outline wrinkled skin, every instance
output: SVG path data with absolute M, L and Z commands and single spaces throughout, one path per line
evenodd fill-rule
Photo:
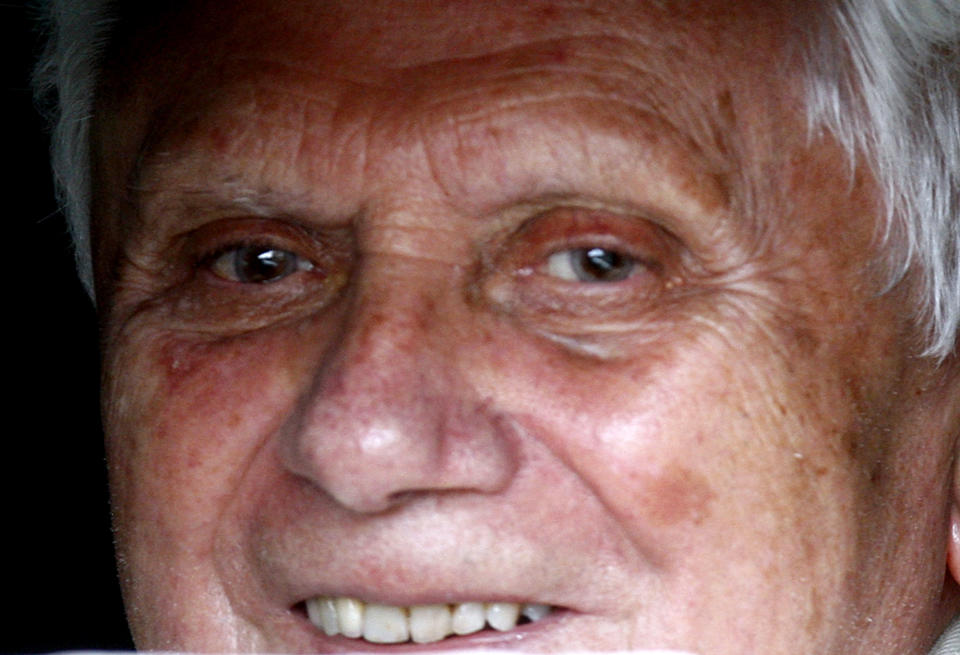
M 829 137 L 806 134 L 792 7 L 775 2 L 702 2 L 681 10 L 652 3 L 459 2 L 351 3 L 254 1 L 242 5 L 193 3 L 192 18 L 172 17 L 128 40 L 102 95 L 96 125 L 95 240 L 105 345 L 105 413 L 121 572 L 134 635 L 139 647 L 190 650 L 333 651 L 376 646 L 322 635 L 303 615 L 303 601 L 325 593 L 398 604 L 479 600 L 537 601 L 562 608 L 551 617 L 508 633 L 485 632 L 439 645 L 510 647 L 532 650 L 674 647 L 706 653 L 922 653 L 957 611 L 954 457 L 960 427 L 956 367 L 914 357 L 920 339 L 910 320 L 913 278 L 882 294 L 877 255 L 878 191 L 869 173 L 854 171 Z M 242 246 L 293 253 L 293 266 L 258 283 L 234 266 Z M 612 255 L 612 276 L 577 266 L 591 247 Z

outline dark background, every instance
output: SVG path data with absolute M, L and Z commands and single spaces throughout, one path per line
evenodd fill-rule
M 96 314 L 76 279 L 64 218 L 56 210 L 47 160 L 47 140 L 43 124 L 33 107 L 27 79 L 40 43 L 25 2 L 0 2 L 0 42 L 2 74 L 3 160 L 4 211 L 13 228 L 0 257 L 9 265 L 0 283 L 6 347 L 5 386 L 9 391 L 3 441 L 9 445 L 2 458 L 2 495 L 6 520 L 2 530 L 2 556 L 7 568 L 1 585 L 5 608 L 0 613 L 0 653 L 23 653 L 70 649 L 119 649 L 132 647 L 125 624 L 113 562 L 103 448 L 99 420 Z

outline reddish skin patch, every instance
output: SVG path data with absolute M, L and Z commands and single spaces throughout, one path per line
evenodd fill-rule
M 681 522 L 702 523 L 710 514 L 710 505 L 717 496 L 707 480 L 691 469 L 680 466 L 674 466 L 658 473 L 652 481 L 640 486 L 645 492 L 637 498 L 638 504 L 646 508 L 646 517 L 652 522 L 663 525 L 674 525 Z

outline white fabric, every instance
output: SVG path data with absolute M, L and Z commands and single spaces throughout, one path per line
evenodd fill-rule
M 954 622 L 940 638 L 929 655 L 960 655 L 960 616 Z
M 960 617 L 958 617 L 944 633 L 937 642 L 929 655 L 960 655 Z M 608 653 L 604 655 L 695 655 L 697 654 L 677 651 L 657 650 L 639 650 L 626 653 Z M 460 655 L 510 655 L 512 651 L 500 650 L 462 650 Z M 66 652 L 59 655 L 139 655 L 135 653 L 85 651 L 87 652 Z M 565 655 L 597 655 L 597 653 L 579 653 L 575 651 L 570 651 Z M 364 655 L 359 651 L 355 655 Z
M 697 655 L 699 654 L 686 651 L 655 649 L 644 649 L 631 651 L 562 651 L 564 655 Z M 523 651 L 505 650 L 471 649 L 445 651 L 453 655 L 532 655 Z M 51 655 L 141 655 L 141 653 L 129 651 L 63 651 Z M 199 655 L 179 652 L 154 651 L 152 655 Z M 348 655 L 371 655 L 363 651 L 350 651 Z M 432 651 L 406 651 L 412 655 L 429 653 Z

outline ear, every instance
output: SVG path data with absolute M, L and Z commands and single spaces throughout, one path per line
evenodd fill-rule
M 949 501 L 950 501 L 950 516 L 947 549 L 947 568 L 955 581 L 960 584 L 960 439 L 954 446 L 953 468 Z
M 960 583 L 960 502 L 958 504 L 956 484 L 955 486 L 950 518 L 950 529 L 948 537 L 947 552 L 947 567 L 949 572 L 955 581 Z
M 950 516 L 947 549 L 947 569 L 956 582 L 960 584 L 960 424 L 957 407 L 960 403 L 960 387 L 957 383 L 959 376 L 955 374 L 951 377 L 950 384 L 954 419 L 952 423 L 954 430 L 953 458 L 951 484 L 949 497 L 950 507 Z M 957 365 L 958 355 L 956 351 L 950 358 L 949 365 L 953 365 L 954 373 L 959 368 Z

